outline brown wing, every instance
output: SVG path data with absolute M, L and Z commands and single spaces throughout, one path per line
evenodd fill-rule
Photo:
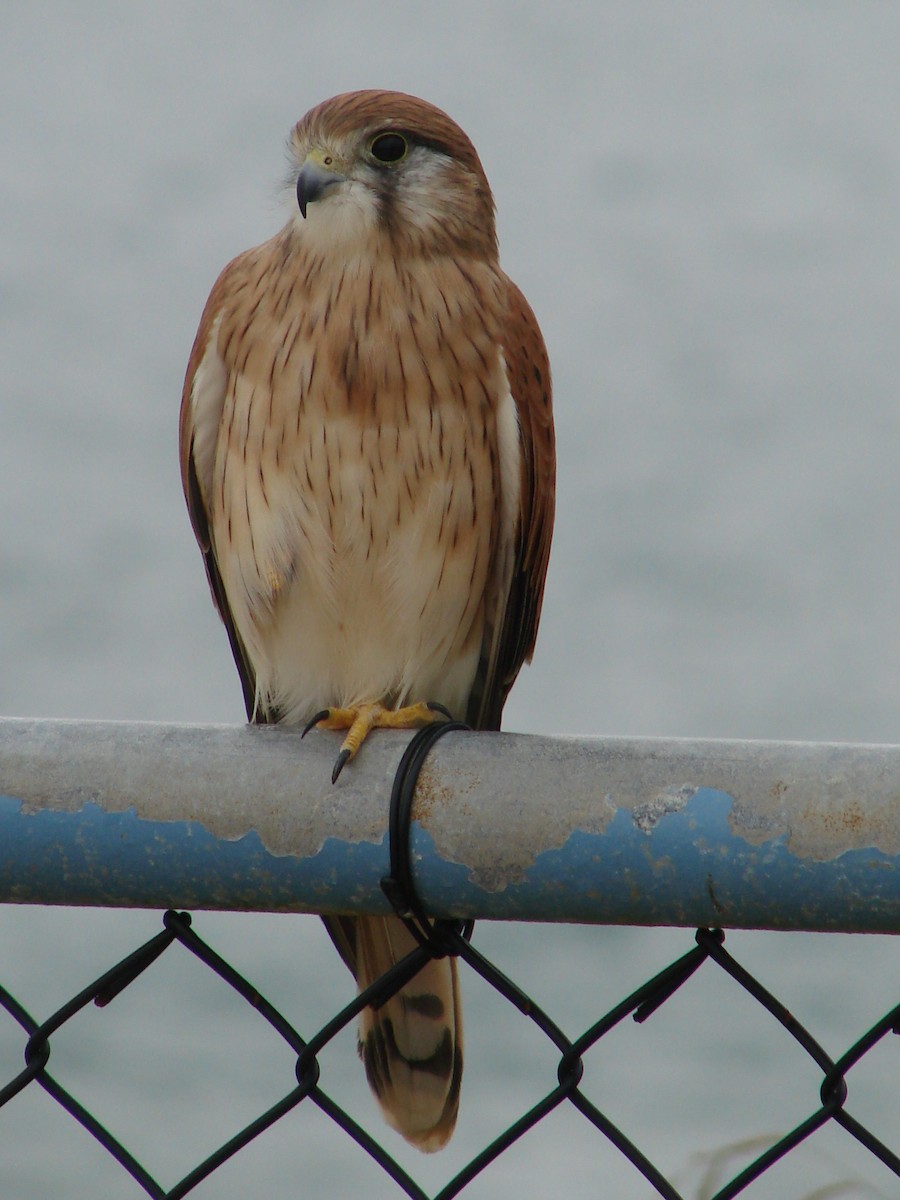
M 481 663 L 467 713 L 467 721 L 478 729 L 499 729 L 504 703 L 523 662 L 531 660 L 535 644 L 551 543 L 555 503 L 555 441 L 552 411 L 552 394 L 549 361 L 537 321 L 524 296 L 512 281 L 508 279 L 509 299 L 503 346 L 510 388 L 517 407 L 522 450 L 522 468 L 520 509 L 509 594 L 493 659 Z
M 182 395 L 180 419 L 180 459 L 182 484 L 194 533 L 202 553 L 212 598 L 225 626 L 241 682 L 248 719 L 265 723 L 269 717 L 256 711 L 255 694 L 255 675 L 244 645 L 234 624 L 212 543 L 207 505 L 212 486 L 212 454 L 207 452 L 204 463 L 198 462 L 196 439 L 198 423 L 218 429 L 224 404 L 226 380 L 223 367 L 220 380 L 213 372 L 201 388 L 197 382 L 204 370 L 209 373 L 208 355 L 218 353 L 211 339 L 217 319 L 222 316 L 235 289 L 239 290 L 243 281 L 242 265 L 246 256 L 242 255 L 224 269 L 213 288 L 204 310 L 188 363 Z

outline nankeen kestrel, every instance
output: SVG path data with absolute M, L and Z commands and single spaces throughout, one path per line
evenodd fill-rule
M 232 260 L 212 288 L 189 359 L 180 414 L 183 487 L 215 602 L 229 635 L 251 721 L 348 729 L 335 774 L 374 726 L 408 727 L 449 714 L 483 730 L 498 730 L 507 693 L 535 645 L 552 530 L 555 468 L 549 364 L 538 325 L 521 292 L 499 268 L 492 194 L 475 149 L 460 128 L 440 110 L 405 93 L 363 91 L 338 96 L 311 110 L 293 129 L 291 141 L 298 207 L 279 234 Z M 455 962 L 445 959 L 429 963 L 395 998 L 361 1018 L 360 1047 L 369 1081 L 390 1124 L 423 1150 L 438 1150 L 453 1133 L 463 1060 L 461 1013 Z M 332 917 L 325 923 L 362 989 L 412 949 L 413 940 L 396 917 Z

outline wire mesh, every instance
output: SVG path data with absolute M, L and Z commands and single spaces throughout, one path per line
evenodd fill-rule
M 754 1194 L 756 1186 L 782 1161 L 827 1126 L 838 1127 L 880 1164 L 885 1181 L 900 1181 L 900 1156 L 853 1111 L 849 1087 L 857 1067 L 900 1027 L 900 1003 L 867 1028 L 838 1056 L 831 1057 L 796 1016 L 726 949 L 722 931 L 699 929 L 690 947 L 575 1036 L 568 1035 L 539 1003 L 466 938 L 469 931 L 444 923 L 439 943 L 427 942 L 313 1032 L 300 1032 L 251 981 L 240 974 L 196 929 L 188 913 L 166 912 L 162 930 L 47 1015 L 37 1019 L 11 994 L 0 987 L 0 1004 L 21 1029 L 24 1066 L 0 1088 L 0 1148 L 2 1144 L 2 1117 L 32 1089 L 40 1089 L 110 1156 L 135 1185 L 135 1194 L 170 1200 L 188 1196 L 276 1125 L 304 1121 L 313 1108 L 367 1154 L 372 1171 L 390 1180 L 394 1193 L 420 1200 L 446 1200 L 464 1194 L 500 1160 L 562 1109 L 577 1115 L 599 1142 L 622 1156 L 647 1186 L 647 1194 L 673 1200 L 694 1200 L 654 1163 L 654 1147 L 643 1143 L 599 1106 L 585 1085 L 587 1057 L 629 1018 L 636 1029 L 647 1027 L 679 994 L 710 986 L 716 976 L 726 976 L 731 986 L 791 1039 L 811 1069 L 809 1103 L 801 1119 L 772 1143 L 759 1148 L 725 1180 L 720 1178 L 703 1195 L 711 1200 Z M 537 1097 L 523 1104 L 506 1126 L 436 1188 L 426 1186 L 331 1094 L 322 1064 L 325 1048 L 354 1021 L 363 1005 L 381 1002 L 433 953 L 448 950 L 502 1001 L 523 1017 L 549 1049 L 552 1072 Z M 165 1181 L 132 1153 L 117 1134 L 114 1121 L 98 1119 L 88 1102 L 63 1086 L 53 1072 L 53 1049 L 89 1005 L 105 1009 L 172 955 L 185 953 L 225 985 L 248 1013 L 266 1025 L 279 1041 L 291 1078 L 281 1095 L 177 1179 Z M 835 1197 L 847 1192 L 815 1192 Z

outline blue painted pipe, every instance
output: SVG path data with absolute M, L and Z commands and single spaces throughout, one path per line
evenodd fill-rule
M 416 884 L 426 909 L 436 916 L 655 925 L 900 932 L 900 746 L 636 739 L 561 739 L 505 734 L 450 733 L 433 749 L 419 778 L 411 838 Z M 333 787 L 329 779 L 340 736 L 315 730 L 303 742 L 295 729 L 5 720 L 0 721 L 0 901 L 25 903 L 322 912 L 388 912 L 379 881 L 390 870 L 386 836 L 391 782 L 409 735 L 376 731 Z

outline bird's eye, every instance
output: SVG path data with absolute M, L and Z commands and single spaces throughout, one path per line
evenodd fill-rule
M 370 147 L 370 152 L 376 160 L 383 163 L 392 164 L 401 161 L 406 155 L 408 148 L 406 139 L 398 133 L 382 133 L 374 138 Z

